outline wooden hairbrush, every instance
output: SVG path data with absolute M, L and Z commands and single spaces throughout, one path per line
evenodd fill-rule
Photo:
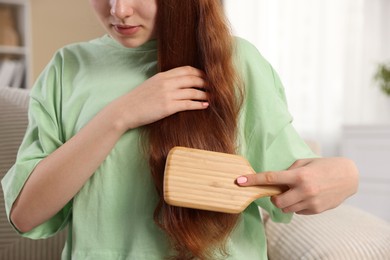
M 164 199 L 169 205 L 205 210 L 229 213 L 240 213 L 253 201 L 258 198 L 275 195 L 282 193 L 285 189 L 279 186 L 261 186 L 241 187 L 236 184 L 236 180 L 240 175 L 256 174 L 247 160 L 241 156 L 236 155 L 209 151 L 182 147 L 175 147 L 169 152 L 165 166 L 164 185 Z

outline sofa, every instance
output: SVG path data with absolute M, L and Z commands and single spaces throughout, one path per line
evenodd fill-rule
M 270 260 L 320 259 L 324 260 L 383 260 L 390 259 L 390 223 L 354 207 L 343 204 L 336 208 L 317 215 L 306 216 L 295 215 L 291 223 L 287 224 L 275 223 L 269 220 L 265 220 L 265 225 L 268 242 L 268 254 Z M 14 162 L 16 154 L 27 125 L 28 90 L 5 87 L 0 86 L 0 180 Z M 0 203 L 0 260 L 53 260 L 60 259 L 61 252 L 66 239 L 66 230 L 49 239 L 41 240 L 33 240 L 22 238 L 18 235 L 9 224 L 5 214 L 3 195 L 1 190 Z

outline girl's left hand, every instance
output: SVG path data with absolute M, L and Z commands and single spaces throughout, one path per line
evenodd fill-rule
M 285 171 L 266 172 L 262 173 L 242 176 L 237 179 L 237 183 L 241 186 L 270 185 L 285 185 L 289 187 L 287 191 L 281 194 L 273 196 L 271 199 L 275 206 L 282 209 L 284 213 L 293 212 L 300 214 L 316 214 L 336 207 L 342 203 L 348 197 L 356 193 L 358 186 L 358 171 L 353 161 L 343 158 L 324 158 L 304 159 L 298 160 L 294 163 Z

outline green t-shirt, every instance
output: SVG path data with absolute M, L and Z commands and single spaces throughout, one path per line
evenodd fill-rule
M 29 111 L 29 125 L 15 163 L 2 181 L 5 199 L 7 214 L 32 170 L 43 159 L 72 137 L 105 106 L 115 99 L 127 93 L 156 73 L 157 46 L 156 41 L 151 41 L 138 48 L 125 48 L 108 36 L 88 42 L 70 45 L 58 51 L 39 78 L 32 89 Z M 158 198 L 150 175 L 146 156 L 141 152 L 142 147 L 139 129 L 133 129 L 123 135 L 95 173 L 69 203 L 52 218 L 29 232 L 20 235 L 35 239 L 51 237 L 65 227 L 69 226 L 69 238 L 63 252 L 63 259 L 101 260 L 120 259 L 162 259 L 171 252 L 166 235 L 157 227 L 153 220 L 153 214 Z M 245 99 L 240 116 L 238 141 L 239 153 L 246 157 L 257 172 L 286 169 L 297 159 L 315 156 L 291 126 L 292 118 L 288 112 L 283 87 L 277 75 L 269 64 L 259 53 L 254 46 L 242 39 L 236 38 L 235 62 L 245 85 Z M 229 259 L 267 259 L 265 233 L 258 206 L 268 211 L 273 221 L 288 222 L 291 218 L 291 214 L 284 214 L 272 204 L 268 198 L 263 198 L 254 202 L 242 213 L 238 224 L 228 240 Z

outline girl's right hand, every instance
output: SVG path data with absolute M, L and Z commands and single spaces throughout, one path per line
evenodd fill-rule
M 201 70 L 188 66 L 180 67 L 164 72 L 159 73 L 147 80 L 132 91 L 116 100 L 114 105 L 119 113 L 119 126 L 125 131 L 145 125 L 149 124 L 181 111 L 192 110 L 198 110 L 207 109 L 209 105 L 207 94 L 205 91 L 206 84 L 205 75 Z
M 12 208 L 10 217 L 14 225 L 22 232 L 27 232 L 48 220 L 63 208 L 77 193 L 95 172 L 108 155 L 122 135 L 127 130 L 154 122 L 180 111 L 206 109 L 208 105 L 206 91 L 201 91 L 207 87 L 203 72 L 189 66 L 176 68 L 166 72 L 160 73 L 147 80 L 132 91 L 118 98 L 102 110 L 75 135 L 39 163 L 30 175 Z

